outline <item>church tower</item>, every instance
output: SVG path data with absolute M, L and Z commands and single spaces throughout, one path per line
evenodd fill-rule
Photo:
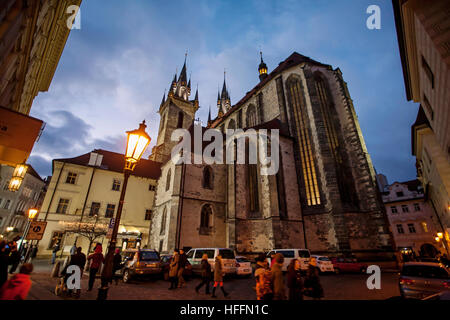
M 222 93 L 218 92 L 218 98 L 217 102 L 218 112 L 218 117 L 220 118 L 229 111 L 231 107 L 231 103 L 229 93 L 226 86 L 226 80 L 225 75 L 226 73 L 224 71 L 224 80 L 223 84 Z
M 152 149 L 152 153 L 149 158 L 154 161 L 165 162 L 170 159 L 172 148 L 179 142 L 171 141 L 171 136 L 174 130 L 182 128 L 187 130 L 191 125 L 195 118 L 195 114 L 199 107 L 198 92 L 197 88 L 194 100 L 189 100 L 191 92 L 191 78 L 187 82 L 186 53 L 184 64 L 178 78 L 176 73 L 170 85 L 170 88 L 167 97 L 164 93 L 158 113 L 160 114 L 160 124 L 158 134 L 157 142 L 156 146 Z
M 262 55 L 262 51 L 260 52 L 261 60 L 260 64 L 258 68 L 259 76 L 260 81 L 262 81 L 268 76 L 267 71 L 268 69 L 266 64 L 264 63 Z

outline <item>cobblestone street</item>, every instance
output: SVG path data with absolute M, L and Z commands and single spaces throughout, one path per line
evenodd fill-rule
M 381 300 L 399 296 L 398 285 L 398 274 L 393 272 L 386 272 L 382 274 L 381 290 L 369 290 L 366 286 L 367 275 L 359 274 L 322 275 L 321 280 L 327 300 Z M 118 286 L 114 282 L 109 291 L 108 299 L 113 300 L 209 300 L 214 298 L 204 294 L 204 288 L 201 289 L 201 294 L 197 294 L 194 289 L 199 282 L 199 278 L 194 278 L 186 282 L 186 286 L 182 289 L 168 290 L 169 282 L 161 279 L 149 278 L 135 281 L 125 284 L 120 281 Z M 57 280 L 49 277 L 51 267 L 48 262 L 38 261 L 36 265 L 36 270 L 32 276 L 33 284 L 28 299 L 33 300 L 52 300 L 63 299 L 53 294 Z M 226 300 L 255 300 L 254 283 L 253 278 L 230 278 L 225 281 L 224 286 L 230 295 Z M 82 289 L 81 300 L 95 300 L 97 296 L 97 288 L 100 282 L 97 278 L 93 291 L 87 293 L 87 274 L 85 273 L 82 279 Z M 225 299 L 219 289 L 216 293 L 219 299 Z

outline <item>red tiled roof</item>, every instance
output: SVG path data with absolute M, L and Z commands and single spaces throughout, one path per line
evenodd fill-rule
M 122 173 L 123 171 L 125 160 L 123 154 L 113 152 L 100 149 L 96 149 L 91 152 L 96 153 L 103 155 L 102 163 L 101 164 L 100 169 L 113 171 Z M 150 160 L 145 159 L 141 159 L 137 164 L 132 174 L 135 176 L 149 178 L 154 179 L 158 179 L 161 174 L 161 163 Z M 89 166 L 90 153 L 87 153 L 73 158 L 57 159 L 52 160 L 57 161 L 85 166 Z
M 329 65 L 323 64 L 310 58 L 300 54 L 294 51 L 290 56 L 279 64 L 265 79 L 260 82 L 250 91 L 226 113 L 222 118 L 213 120 L 211 127 L 215 127 L 223 121 L 230 114 L 243 104 L 267 83 L 278 75 L 283 71 L 298 65 L 304 62 L 326 67 L 329 67 Z

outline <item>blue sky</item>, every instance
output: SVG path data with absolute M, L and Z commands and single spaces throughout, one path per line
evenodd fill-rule
M 29 161 L 42 176 L 51 175 L 51 159 L 76 156 L 98 147 L 122 153 L 125 147 L 125 131 L 136 128 L 144 118 L 147 122 L 149 132 L 155 143 L 159 124 L 158 108 L 164 91 L 169 85 L 176 70 L 180 71 L 186 50 L 188 51 L 187 67 L 194 87 L 198 84 L 201 107 L 196 115 L 202 120 L 206 121 L 209 104 L 216 114 L 217 87 L 222 85 L 224 67 L 227 72 L 227 82 L 233 105 L 258 83 L 259 50 L 262 49 L 269 72 L 294 51 L 341 69 L 353 100 L 367 146 L 377 172 L 387 175 L 389 182 L 415 179 L 415 160 L 411 153 L 410 127 L 417 113 L 418 105 L 406 100 L 391 1 L 360 0 L 272 1 L 211 1 L 108 0 L 84 0 L 81 7 L 81 30 L 72 30 L 49 91 L 38 95 L 32 107 L 31 115 L 44 120 L 46 127 L 40 141 L 35 145 Z M 370 30 L 366 27 L 367 7 L 375 3 L 381 7 L 381 30 Z

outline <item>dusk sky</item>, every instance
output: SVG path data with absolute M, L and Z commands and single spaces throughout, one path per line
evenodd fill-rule
M 48 93 L 40 93 L 33 103 L 30 115 L 46 121 L 44 132 L 28 160 L 42 176 L 51 175 L 51 159 L 77 156 L 97 148 L 123 153 L 126 141 L 125 131 L 137 128 L 143 118 L 147 121 L 149 133 L 153 140 L 147 155 L 156 141 L 159 122 L 158 110 L 164 91 L 168 87 L 177 68 L 180 73 L 186 50 L 188 74 L 192 74 L 193 92 L 198 83 L 200 107 L 197 115 L 205 125 L 210 104 L 215 118 L 217 113 L 216 102 L 218 85 L 222 86 L 224 68 L 233 105 L 259 82 L 257 71 L 260 47 L 270 72 L 294 51 L 326 64 L 340 68 L 348 85 L 368 150 L 378 173 L 384 173 L 390 182 L 416 179 L 415 159 L 411 154 L 411 126 L 417 114 L 418 104 L 406 101 L 405 91 L 391 2 L 370 0 L 322 1 L 225 1 L 83 0 L 81 8 L 81 30 L 72 30 Z M 375 3 L 381 7 L 381 30 L 370 30 L 366 27 L 367 7 Z

